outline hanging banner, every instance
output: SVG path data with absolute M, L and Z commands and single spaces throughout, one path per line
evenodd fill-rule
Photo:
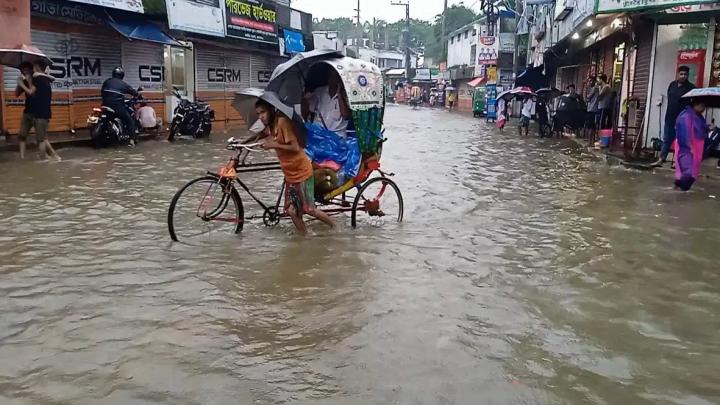
M 144 9 L 143 5 L 142 0 L 69 0 L 78 3 L 82 3 L 105 7 L 119 9 L 134 12 L 140 13 L 144 13 Z
M 253 41 L 274 44 L 278 44 L 276 4 L 263 0 L 225 0 L 225 13 L 227 36 Z
M 493 65 L 497 64 L 498 53 L 499 49 L 499 42 L 496 37 L 492 36 L 480 36 L 478 41 L 477 54 L 477 64 L 482 65 Z
M 170 29 L 193 32 L 207 35 L 225 37 L 224 9 L 221 5 L 219 0 L 166 0 L 168 19 L 168 24 Z

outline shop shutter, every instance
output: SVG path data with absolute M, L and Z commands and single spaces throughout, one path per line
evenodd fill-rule
M 635 71 L 632 92 L 632 96 L 637 98 L 639 102 L 638 108 L 636 114 L 636 122 L 638 126 L 643 122 L 646 108 L 647 99 L 649 88 L 649 82 L 651 66 L 651 60 L 653 47 L 654 25 L 653 21 L 641 21 L 637 30 L 637 45 L 636 54 Z
M 202 47 L 197 47 L 195 55 L 196 59 L 195 67 L 196 91 L 201 92 L 218 91 L 222 92 L 224 87 L 222 82 L 218 77 L 218 69 L 221 69 L 221 75 L 224 68 L 224 56 L 222 51 L 218 49 Z
M 250 60 L 250 78 L 251 86 L 265 88 L 272 74 L 274 66 L 272 63 L 272 59 L 269 55 L 252 54 Z
M 146 92 L 162 92 L 163 88 L 164 66 L 163 45 L 149 42 L 135 41 L 123 41 L 122 46 L 122 65 L 126 74 L 125 81 L 135 88 L 142 86 Z
M 225 90 L 229 95 L 229 97 L 234 97 L 234 92 L 247 88 L 251 86 L 250 58 L 250 54 L 245 51 L 230 49 L 225 49 L 224 54 L 225 66 L 227 70 L 225 80 Z

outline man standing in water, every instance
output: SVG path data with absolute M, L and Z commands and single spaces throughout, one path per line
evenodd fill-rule
M 35 129 L 38 146 L 39 157 L 43 160 L 50 157 L 61 160 L 46 138 L 49 121 L 51 117 L 52 83 L 55 79 L 46 73 L 39 63 L 31 64 L 26 62 L 21 65 L 21 75 L 18 79 L 16 95 L 25 94 L 25 108 L 21 120 L 19 139 L 20 158 L 24 159 L 26 147 L 26 141 L 30 130 L 34 127 Z
M 696 86 L 688 80 L 689 74 L 689 67 L 683 65 L 678 68 L 677 75 L 677 80 L 670 83 L 667 93 L 667 101 L 668 103 L 665 117 L 662 149 L 658 160 L 651 165 L 653 167 L 660 167 L 664 164 L 676 138 L 676 132 L 675 127 L 677 118 L 683 109 L 683 104 L 680 98 Z

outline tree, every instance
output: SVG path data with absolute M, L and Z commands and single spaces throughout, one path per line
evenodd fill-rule
M 442 25 L 443 13 L 437 15 L 433 24 L 434 36 L 436 41 L 430 46 L 426 48 L 426 55 L 442 60 L 446 59 L 446 54 L 444 51 L 444 43 L 448 40 L 447 35 L 452 32 L 478 19 L 479 16 L 471 9 L 465 6 L 461 4 L 450 6 L 446 11 L 446 30 L 442 33 Z
M 356 27 L 353 19 L 345 17 L 341 17 L 339 18 L 324 18 L 313 23 L 313 30 L 318 31 L 337 31 L 340 38 L 345 39 L 351 38 L 356 36 Z
M 146 14 L 157 15 L 165 15 L 167 12 L 165 0 L 142 0 L 144 9 Z

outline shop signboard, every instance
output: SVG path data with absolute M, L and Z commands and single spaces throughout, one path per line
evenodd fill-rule
M 192 32 L 213 36 L 225 37 L 225 32 L 224 7 L 220 4 L 220 0 L 166 0 L 168 19 L 168 24 L 170 29 Z
M 480 36 L 478 41 L 477 54 L 477 65 L 493 65 L 497 64 L 497 60 L 498 56 L 499 46 L 497 37 L 491 36 Z
M 293 54 L 306 51 L 304 42 L 304 38 L 301 32 L 285 29 L 283 30 L 283 35 L 285 46 L 285 53 L 289 54 Z
M 69 0 L 75 2 L 88 4 L 105 7 L 119 9 L 127 11 L 140 13 L 144 13 L 144 9 L 142 0 Z
M 704 4 L 682 5 L 673 7 L 664 11 L 667 13 L 670 14 L 678 14 L 699 12 L 710 11 L 715 11 L 720 10 L 720 3 L 707 3 L 709 4 Z
M 420 69 L 416 69 L 416 74 L 413 80 L 417 80 L 428 81 L 432 80 L 431 70 L 428 68 L 418 68 Z
M 597 0 L 595 6 L 595 13 L 603 13 L 626 12 L 631 10 L 635 10 L 673 8 L 673 7 L 689 5 L 705 3 L 716 3 L 715 0 L 706 1 L 690 0 Z
M 106 18 L 99 12 L 97 12 L 88 7 L 75 3 L 64 2 L 61 0 L 31 0 L 30 7 L 32 15 L 39 15 L 56 19 L 71 21 L 77 23 L 94 25 L 103 24 Z
M 225 8 L 226 30 L 227 36 L 253 41 L 274 44 L 278 44 L 277 13 L 275 4 L 271 2 L 263 0 L 225 0 Z

